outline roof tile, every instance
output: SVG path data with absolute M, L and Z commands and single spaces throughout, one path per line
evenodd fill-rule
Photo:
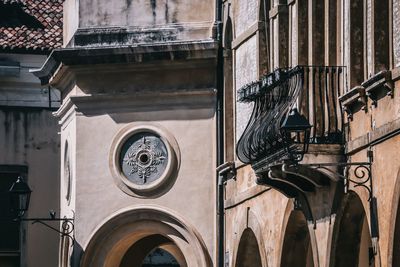
M 43 29 L 29 28 L 24 25 L 20 27 L 0 27 L 0 46 L 4 49 L 23 49 L 34 50 L 38 49 L 43 50 L 50 50 L 62 46 L 62 8 L 63 0 L 0 0 L 0 3 L 9 4 L 21 4 L 22 8 L 24 12 L 33 16 L 41 22 L 44 27 Z

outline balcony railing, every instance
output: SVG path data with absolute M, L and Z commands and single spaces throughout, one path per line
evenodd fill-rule
M 312 126 L 310 137 L 310 144 L 343 144 L 343 114 L 339 104 L 338 99 L 343 89 L 343 83 L 344 67 L 336 66 L 297 66 L 293 68 L 278 69 L 271 73 L 262 77 L 259 81 L 254 82 L 245 86 L 238 91 L 238 102 L 254 102 L 253 112 L 246 128 L 237 145 L 237 155 L 242 162 L 254 164 L 261 161 L 273 162 L 285 157 L 284 145 L 280 131 L 280 127 L 291 109 L 295 107 L 306 117 Z

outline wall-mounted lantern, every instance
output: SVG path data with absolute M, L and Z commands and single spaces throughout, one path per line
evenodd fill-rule
M 29 207 L 30 197 L 32 191 L 29 187 L 27 183 L 23 180 L 21 176 L 19 176 L 15 182 L 12 185 L 9 191 L 10 195 L 11 208 L 13 212 L 16 212 L 18 217 L 22 217 Z
M 303 158 L 304 154 L 306 154 L 308 150 L 310 136 L 311 126 L 306 117 L 302 115 L 298 112 L 297 108 L 293 108 L 282 124 L 280 129 L 281 135 L 285 148 L 289 155 L 289 158 L 295 162 L 300 162 Z
M 74 242 L 74 238 L 73 234 L 74 228 L 73 218 L 57 218 L 55 211 L 50 211 L 50 218 L 23 218 L 24 214 L 29 208 L 30 198 L 32 191 L 29 186 L 20 175 L 12 185 L 9 190 L 11 205 L 12 212 L 16 212 L 17 216 L 14 221 L 31 221 L 32 224 L 39 223 L 54 231 L 58 232 L 62 236 L 66 236 L 70 238 Z M 48 224 L 47 222 L 54 222 L 56 221 L 61 222 L 61 230 L 54 227 Z

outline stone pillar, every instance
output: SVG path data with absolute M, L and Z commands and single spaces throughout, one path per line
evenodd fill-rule
M 273 69 L 280 67 L 287 67 L 289 64 L 288 55 L 289 57 L 289 26 L 288 5 L 281 2 L 283 1 L 275 1 L 273 6 L 269 13 L 270 20 L 271 26 L 271 36 L 273 36 L 271 41 L 272 45 L 271 47 L 272 55 L 271 54 L 272 61 L 272 65 Z

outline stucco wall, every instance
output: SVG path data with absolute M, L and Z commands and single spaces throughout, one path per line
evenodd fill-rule
M 22 108 L 2 107 L 0 110 L 0 145 L 1 149 L 0 158 L 0 164 L 9 165 L 24 165 L 28 167 L 27 180 L 32 191 L 30 206 L 27 217 L 49 217 L 49 210 L 59 211 L 59 155 L 59 127 L 56 119 L 52 117 L 52 112 L 48 110 L 29 108 Z M 58 258 L 58 249 L 59 235 L 56 233 L 38 224 L 32 225 L 25 222 L 26 234 L 23 239 L 22 252 L 23 263 L 22 266 L 27 267 L 46 266 L 50 267 L 57 266 Z

